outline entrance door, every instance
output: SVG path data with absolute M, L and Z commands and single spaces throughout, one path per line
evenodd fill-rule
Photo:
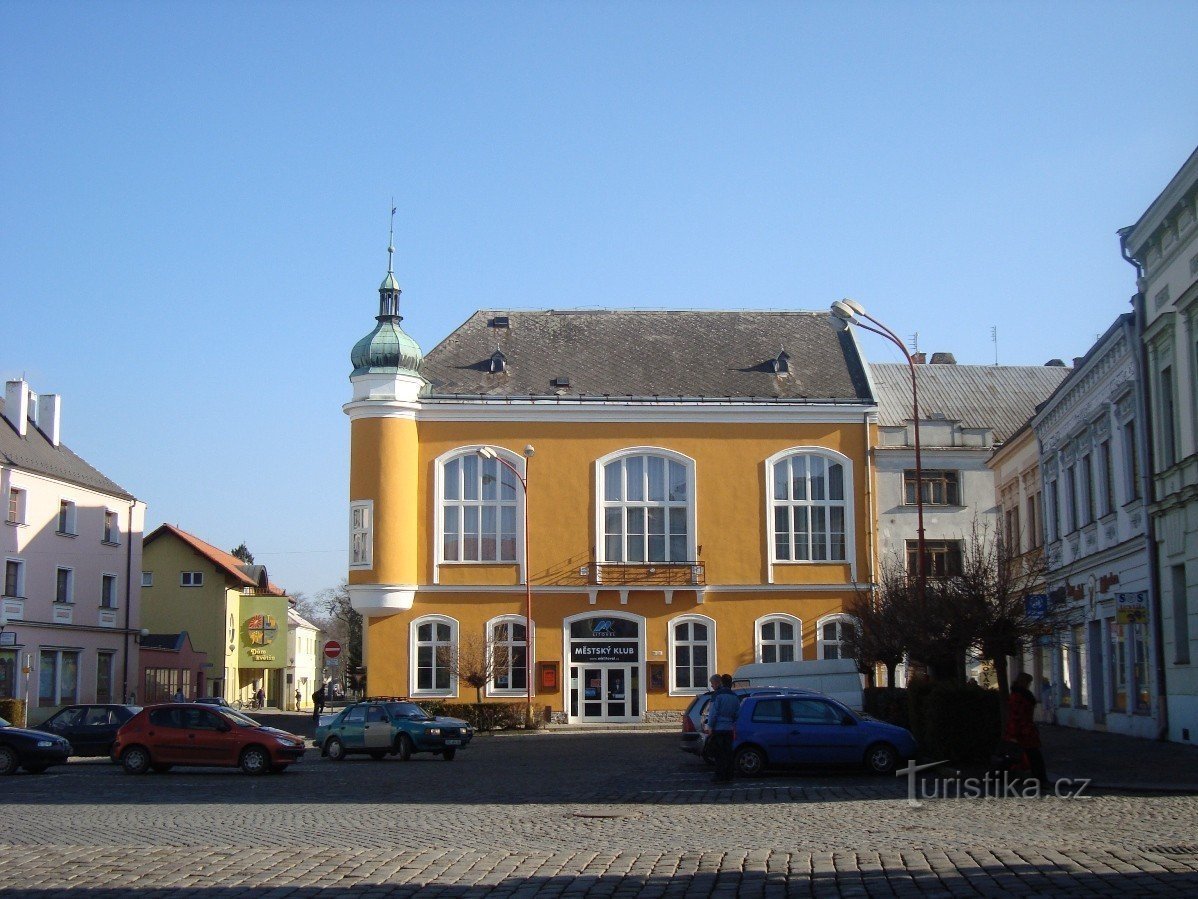
M 640 713 L 639 698 L 639 666 L 578 666 L 576 671 L 580 676 L 576 686 L 571 687 L 580 694 L 578 705 L 580 719 L 584 722 L 630 721 L 638 718 Z

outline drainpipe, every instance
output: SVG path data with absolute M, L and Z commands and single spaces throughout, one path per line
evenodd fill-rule
M 1153 500 L 1154 441 L 1148 413 L 1149 391 L 1147 349 L 1142 338 L 1145 327 L 1145 295 L 1142 288 L 1143 269 L 1130 253 L 1126 241 L 1132 229 L 1126 228 L 1118 231 L 1122 258 L 1136 269 L 1137 292 L 1131 298 L 1135 325 L 1129 330 L 1125 325 L 1125 334 L 1132 349 L 1136 378 L 1141 386 L 1136 412 L 1137 418 L 1143 425 L 1137 429 L 1142 456 L 1140 490 L 1145 509 L 1145 541 L 1147 548 L 1149 565 L 1150 599 L 1153 621 L 1153 638 L 1156 644 L 1157 701 L 1159 713 L 1157 740 L 1168 741 L 1168 716 L 1161 591 L 1161 578 L 1154 520 L 1150 507 Z
M 127 523 L 126 558 L 125 612 L 123 662 L 121 702 L 124 703 L 129 697 L 128 687 L 129 661 L 128 657 L 130 644 L 131 608 L 131 561 L 133 534 L 133 516 L 136 500 L 132 500 L 129 505 Z

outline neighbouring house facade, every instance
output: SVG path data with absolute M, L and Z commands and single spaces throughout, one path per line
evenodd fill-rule
M 281 708 L 297 710 L 301 707 L 311 707 L 311 696 L 320 680 L 321 673 L 322 643 L 320 629 L 289 607 L 287 614 L 287 646 L 288 666 L 285 672 L 285 682 L 286 694 Z M 296 696 L 297 691 L 301 697 L 297 703 Z
M 0 530 L 5 570 L 0 635 L 0 697 L 28 699 L 31 722 L 43 721 L 56 707 L 79 702 L 120 702 L 136 687 L 140 592 L 135 573 L 139 572 L 145 505 L 62 443 L 62 397 L 36 394 L 23 379 L 6 383 L 0 426 L 0 491 L 6 499 L 5 525 Z
M 848 622 L 841 610 L 856 588 L 872 581 L 874 545 L 868 466 L 876 413 L 867 373 L 852 336 L 835 332 L 825 313 L 558 311 L 477 312 L 426 356 L 399 326 L 399 288 L 390 269 L 381 287 L 378 326 L 353 348 L 350 403 L 349 589 L 354 607 L 365 616 L 365 656 L 371 693 L 474 701 L 474 689 L 462 684 L 461 662 L 474 652 L 502 662 L 489 670 L 485 699 L 524 702 L 530 668 L 535 708 L 565 722 L 635 721 L 678 714 L 717 672 L 730 672 L 745 662 L 837 658 Z M 531 633 L 526 626 L 526 580 L 531 586 Z
M 1150 510 L 1160 594 L 1160 630 L 1167 701 L 1168 737 L 1175 741 L 1198 742 L 1198 153 L 1197 149 L 1134 226 L 1120 231 L 1123 253 L 1138 268 L 1136 306 L 1140 314 L 1150 415 L 1152 490 Z
M 263 566 L 250 564 L 173 525 L 163 524 L 145 537 L 141 573 L 143 625 L 152 632 L 173 633 L 186 630 L 195 649 L 206 654 L 211 666 L 204 685 L 205 695 L 222 697 L 231 702 L 249 702 L 259 688 L 265 690 L 268 705 L 286 708 L 287 693 L 284 673 L 289 661 L 287 635 L 290 600 L 283 589 L 271 583 Z
M 139 680 L 140 688 L 139 700 L 142 705 L 172 701 L 180 690 L 187 701 L 208 695 L 206 688 L 211 667 L 207 660 L 207 654 L 194 649 L 187 631 L 167 634 L 149 634 L 141 636 L 139 642 L 141 672 Z
M 1146 503 L 1144 390 L 1137 373 L 1138 333 L 1133 313 L 1122 314 L 1082 359 L 1030 422 L 1040 448 L 1046 566 L 1047 617 L 1053 630 L 1039 639 L 1023 663 L 1032 674 L 1047 718 L 1066 725 L 1156 738 L 1163 718 Z

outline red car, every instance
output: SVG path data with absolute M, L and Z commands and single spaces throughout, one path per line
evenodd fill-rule
M 173 765 L 239 767 L 247 774 L 278 773 L 302 757 L 305 751 L 305 742 L 302 737 L 262 725 L 232 709 L 190 704 L 165 704 L 143 709 L 119 729 L 111 756 L 130 774 L 169 771 Z

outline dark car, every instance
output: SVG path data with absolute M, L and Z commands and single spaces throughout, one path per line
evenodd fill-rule
M 120 727 L 142 709 L 140 707 L 115 704 L 90 704 L 65 707 L 41 725 L 43 730 L 65 738 L 71 745 L 73 756 L 108 756 Z
M 377 699 L 354 703 L 333 716 L 322 719 L 317 727 L 316 740 L 322 755 L 340 762 L 350 753 L 367 754 L 377 760 L 389 755 L 398 755 L 405 762 L 413 753 L 432 753 L 452 762 L 458 750 L 468 745 L 474 734 L 474 728 L 462 719 L 429 716 L 416 702 L 404 700 Z
M 281 772 L 304 755 L 306 749 L 303 737 L 262 725 L 237 711 L 190 703 L 172 703 L 145 708 L 120 728 L 112 753 L 128 774 L 143 774 L 149 771 L 166 772 L 174 765 L 193 766 L 236 767 L 251 775 Z
M 695 697 L 682 716 L 681 750 L 699 755 L 707 762 L 714 764 L 714 760 L 707 751 L 707 734 L 704 729 L 707 708 L 714 694 L 711 690 Z M 732 692 L 742 699 L 751 695 L 772 695 L 784 693 L 803 693 L 808 691 L 778 687 L 735 688 Z
M 65 763 L 72 752 L 70 743 L 58 735 L 38 730 L 15 727 L 0 717 L 0 775 L 13 774 L 20 767 L 32 774 L 40 774 L 53 765 Z

